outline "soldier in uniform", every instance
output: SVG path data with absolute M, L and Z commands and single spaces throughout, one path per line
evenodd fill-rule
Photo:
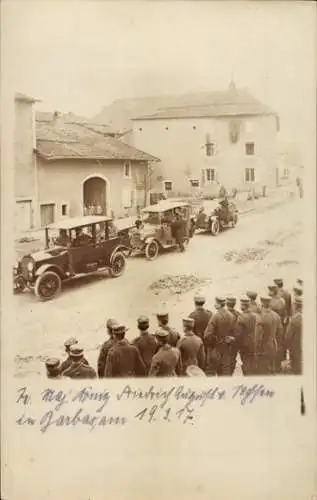
M 167 330 L 161 329 L 156 331 L 155 335 L 160 346 L 158 352 L 153 356 L 149 373 L 149 377 L 164 377 L 181 376 L 183 372 L 182 367 L 181 356 L 180 351 L 176 348 L 171 346 L 168 342 L 169 338 L 169 334 Z
M 298 283 L 297 282 L 293 288 L 294 298 L 298 297 L 302 297 L 303 295 L 303 289 L 302 285 L 301 285 Z M 297 281 L 299 281 L 298 279 Z
M 115 338 L 113 332 L 113 327 L 117 324 L 118 324 L 116 320 L 111 318 L 110 317 L 107 321 L 106 326 L 108 335 L 108 339 L 102 344 L 99 354 L 97 363 L 98 377 L 101 378 L 105 376 L 105 369 L 107 357 L 109 351 L 112 346 L 113 348 L 113 346 L 115 342 Z
M 176 347 L 177 343 L 180 338 L 180 334 L 173 328 L 169 326 L 169 317 L 168 313 L 164 312 L 160 312 L 156 314 L 157 318 L 159 329 L 162 329 L 168 332 L 169 335 L 168 342 L 172 347 Z
M 234 327 L 235 318 L 225 307 L 226 299 L 221 297 L 216 297 L 215 306 L 217 310 L 210 320 L 204 334 L 205 344 L 207 352 L 206 355 L 206 375 L 232 375 L 232 359 L 231 344 L 235 342 Z
M 67 339 L 64 344 L 66 355 L 67 353 L 67 358 L 61 363 L 60 368 L 60 372 L 62 375 L 64 371 L 69 368 L 72 363 L 72 361 L 70 355 L 70 348 L 75 345 L 78 344 L 78 340 L 72 337 L 72 338 Z M 83 362 L 87 365 L 89 365 L 88 361 L 84 358 L 83 357 Z
M 113 347 L 109 350 L 106 362 L 105 373 L 105 377 L 138 377 L 146 375 L 146 368 L 144 363 L 137 348 L 129 343 L 125 337 L 127 328 L 123 325 L 113 325 L 113 331 L 116 341 Z
M 283 334 L 281 339 L 278 339 L 278 355 L 277 366 L 280 366 L 281 361 L 285 360 L 286 352 L 284 348 L 283 349 L 284 344 L 284 340 L 286 329 L 287 320 L 286 311 L 286 304 L 284 298 L 279 294 L 278 285 L 274 284 L 268 286 L 269 294 L 271 297 L 270 308 L 279 315 L 282 323 L 283 329 Z
M 292 373 L 297 374 L 302 374 L 302 297 L 296 297 L 294 303 L 295 308 L 295 312 L 290 321 L 288 327 L 286 334 L 285 343 L 285 348 L 289 351 L 290 357 L 291 369 Z
M 213 313 L 204 307 L 205 303 L 205 297 L 199 296 L 195 296 L 194 301 L 195 307 L 195 311 L 189 314 L 190 318 L 194 319 L 194 323 L 193 332 L 197 335 L 203 339 L 204 332 Z
M 275 281 L 274 282 L 278 288 L 278 291 L 281 297 L 284 299 L 286 308 L 286 317 L 288 320 L 292 314 L 292 298 L 290 293 L 286 290 L 285 291 L 283 279 L 277 278 L 273 280 Z
M 151 364 L 152 359 L 154 355 L 158 349 L 158 343 L 155 336 L 149 332 L 149 318 L 145 316 L 140 316 L 137 321 L 138 328 L 140 333 L 138 337 L 133 340 L 132 344 L 136 346 L 144 363 L 146 370 L 146 374 L 148 374 Z
M 279 346 L 283 337 L 283 326 L 279 315 L 274 311 L 270 307 L 272 299 L 270 296 L 261 296 L 262 309 L 257 330 L 258 336 L 257 340 L 258 350 L 258 364 L 259 368 L 258 373 L 262 375 L 273 374 L 277 371 L 280 371 L 280 366 L 281 364 L 278 353 Z
M 89 365 L 85 363 L 84 358 L 84 350 L 79 344 L 75 344 L 70 347 L 70 357 L 71 363 L 69 367 L 62 373 L 62 376 L 77 379 L 91 379 L 96 378 L 97 375 L 94 369 Z
M 249 297 L 244 297 L 240 299 L 241 309 L 241 314 L 237 320 L 235 328 L 235 334 L 239 350 L 242 363 L 242 370 L 244 375 L 252 375 L 256 373 L 256 332 L 257 314 L 250 310 L 250 301 Z
M 184 337 L 179 340 L 177 347 L 181 353 L 181 357 L 183 372 L 184 375 L 186 375 L 186 371 L 189 366 L 194 365 L 198 366 L 200 369 L 204 370 L 205 366 L 205 358 L 206 360 L 204 344 L 201 338 L 195 334 L 193 330 L 194 326 L 194 319 L 190 318 L 184 318 L 183 321 Z
M 234 316 L 235 320 L 235 325 L 236 323 L 238 318 L 240 317 L 241 313 L 235 308 L 236 304 L 236 298 L 232 296 L 227 296 L 226 301 L 227 310 Z M 232 357 L 232 363 L 231 374 L 233 374 L 236 366 L 236 360 L 238 352 L 238 347 L 237 342 L 233 342 L 230 344 L 230 348 Z
M 45 363 L 47 376 L 49 378 L 57 378 L 55 379 L 61 378 L 60 371 L 60 363 L 59 359 L 55 358 L 48 358 Z
M 257 292 L 253 291 L 248 291 L 247 290 L 246 295 L 250 300 L 250 304 L 249 308 L 251 312 L 253 312 L 257 314 L 260 314 L 261 312 L 261 308 L 257 301 L 257 296 L 258 296 Z

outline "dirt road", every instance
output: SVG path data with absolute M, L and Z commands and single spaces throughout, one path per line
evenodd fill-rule
M 241 217 L 237 227 L 215 237 L 205 234 L 196 234 L 185 253 L 166 253 L 151 263 L 138 256 L 128 259 L 126 273 L 117 279 L 99 276 L 85 277 L 67 284 L 59 298 L 47 303 L 38 302 L 29 291 L 14 297 L 16 314 L 16 326 L 13 340 L 16 347 L 15 370 L 17 375 L 44 374 L 43 360 L 48 356 L 63 357 L 63 341 L 70 336 L 75 336 L 85 347 L 87 357 L 95 367 L 99 346 L 104 340 L 106 319 L 110 317 L 116 318 L 129 327 L 128 338 L 136 336 L 136 317 L 143 313 L 150 316 L 153 331 L 156 325 L 155 313 L 164 303 L 170 314 L 172 327 L 181 328 L 181 318 L 192 310 L 193 295 L 198 291 L 206 295 L 211 308 L 216 294 L 241 294 L 253 287 L 260 293 L 265 292 L 265 286 L 274 276 L 283 277 L 289 289 L 301 274 L 300 266 L 302 223 L 302 201 L 297 199 L 265 211 L 251 213 Z

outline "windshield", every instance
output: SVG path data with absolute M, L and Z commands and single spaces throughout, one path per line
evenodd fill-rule
M 161 214 L 157 212 L 147 212 L 143 215 L 142 219 L 144 223 L 159 225 L 161 222 Z

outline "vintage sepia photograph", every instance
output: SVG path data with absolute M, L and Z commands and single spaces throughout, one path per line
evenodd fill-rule
M 306 370 L 303 362 L 304 256 L 304 178 L 313 156 L 311 144 L 311 96 L 314 86 L 313 45 L 303 35 L 312 5 L 283 9 L 283 22 L 261 3 L 261 15 L 252 3 L 234 23 L 228 4 L 222 9 L 219 2 L 148 2 L 142 14 L 135 15 L 134 2 L 26 2 L 15 0 L 6 8 L 14 105 L 14 193 L 12 288 L 15 318 L 14 345 L 14 376 L 19 380 L 30 376 L 47 379 L 87 379 L 153 377 L 232 377 L 300 375 Z

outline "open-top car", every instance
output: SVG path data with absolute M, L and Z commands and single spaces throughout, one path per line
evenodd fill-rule
M 77 218 L 69 218 L 45 227 L 45 249 L 23 256 L 17 266 L 21 289 L 23 280 L 26 287 L 30 289 L 42 300 L 49 300 L 56 296 L 61 290 L 62 282 L 79 276 L 93 273 L 97 271 L 108 271 L 112 277 L 117 277 L 123 274 L 126 264 L 124 253 L 127 249 L 122 243 L 122 238 L 118 235 L 111 218 L 104 216 L 86 216 Z
M 154 205 L 150 205 L 142 210 L 142 215 L 136 222 L 136 226 L 130 233 L 130 243 L 131 251 L 144 254 L 148 260 L 154 260 L 158 255 L 160 251 L 167 249 L 177 249 L 181 240 L 181 245 L 187 245 L 194 232 L 194 219 L 190 203 L 165 200 Z M 179 233 L 176 228 L 177 224 L 179 225 Z M 183 222 L 179 223 L 180 219 Z
M 226 228 L 235 227 L 238 220 L 238 211 L 235 203 L 229 199 L 225 198 L 221 200 L 204 200 L 202 205 L 196 217 L 195 223 L 196 229 L 200 229 L 205 231 L 209 231 L 212 235 L 217 235 Z

